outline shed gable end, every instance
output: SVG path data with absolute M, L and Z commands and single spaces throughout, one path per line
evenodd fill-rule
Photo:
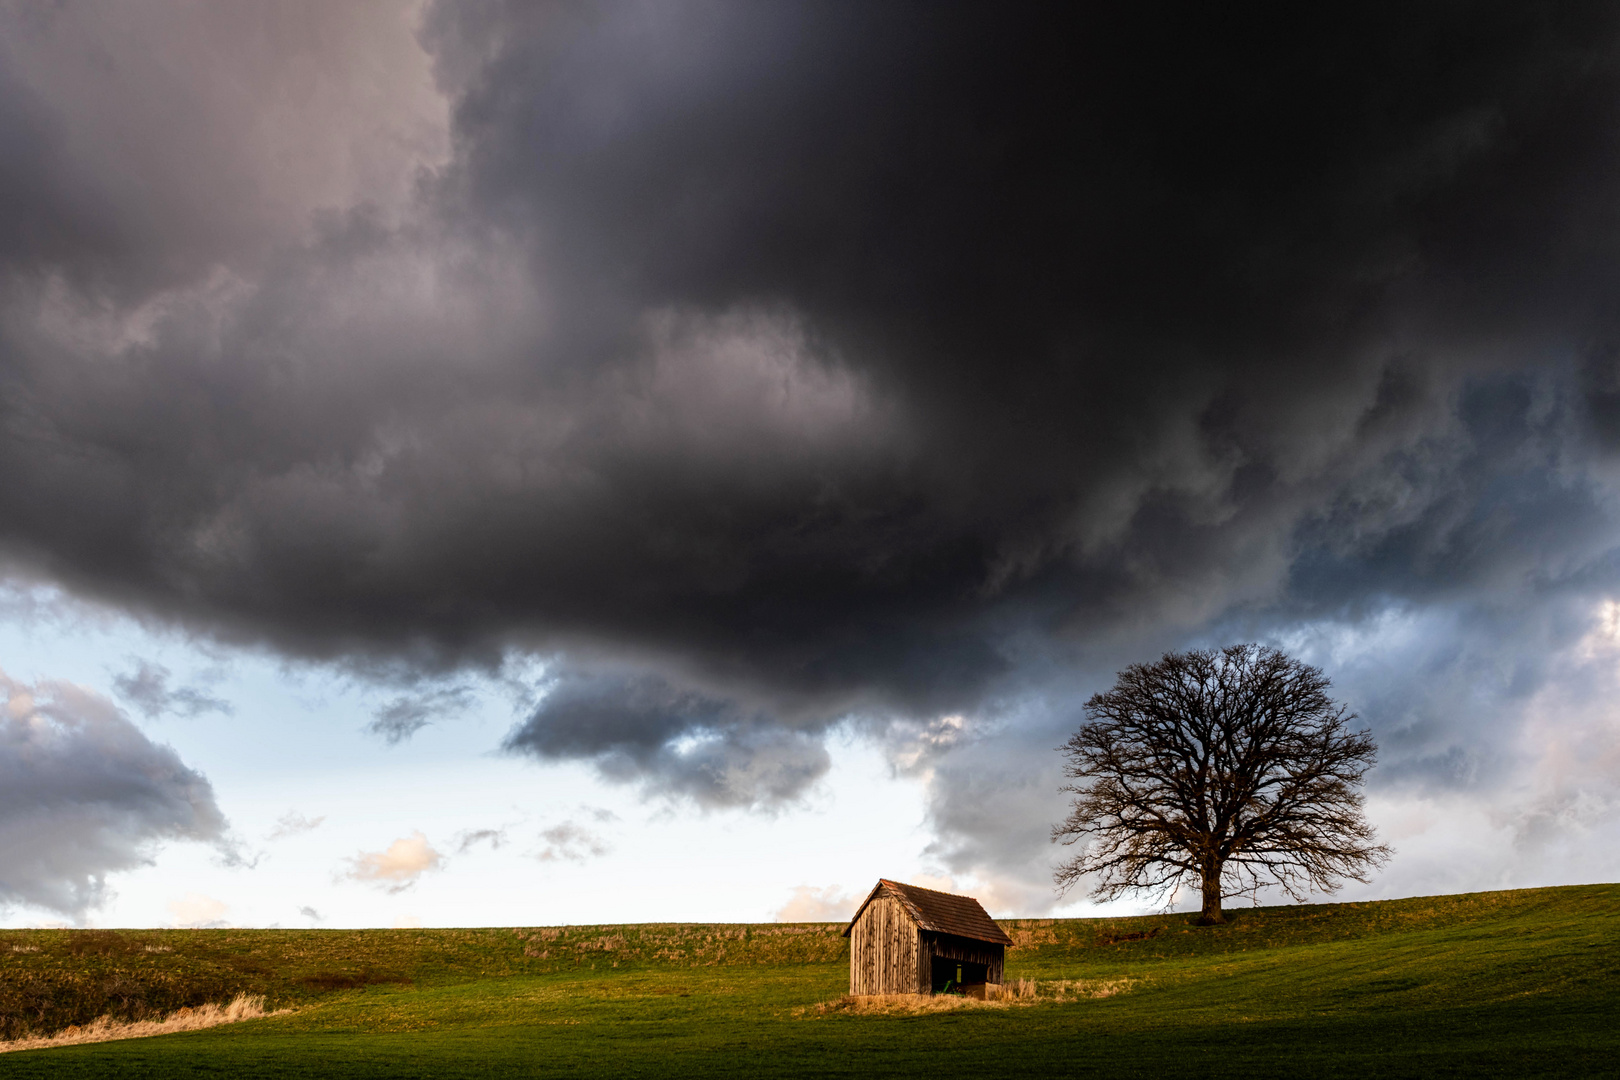
M 929 988 L 921 976 L 920 930 L 905 905 L 891 895 L 877 895 L 870 898 L 848 929 L 850 941 L 851 995 L 923 993 Z

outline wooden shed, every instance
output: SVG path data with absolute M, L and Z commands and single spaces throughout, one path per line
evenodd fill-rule
M 1013 943 L 974 898 L 881 879 L 855 914 L 844 934 L 850 938 L 850 994 L 855 995 L 896 994 L 927 994 L 944 988 L 950 982 L 969 988 L 1002 982 L 1006 946 Z

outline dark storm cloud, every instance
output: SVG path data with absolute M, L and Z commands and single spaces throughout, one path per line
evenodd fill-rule
M 1424 605 L 1527 613 L 1457 647 L 1477 657 L 1566 648 L 1578 636 L 1536 637 L 1535 620 L 1620 588 L 1614 554 L 1620 97 L 1616 13 L 1608 6 L 1266 8 L 664 3 L 430 5 L 418 33 L 437 83 L 408 81 L 397 8 L 215 7 L 206 26 L 89 3 L 3 17 L 0 188 L 13 203 L 0 239 L 0 547 L 14 569 L 221 637 L 418 678 L 525 653 L 555 657 L 549 688 L 506 746 L 710 805 L 769 805 L 797 797 L 828 767 L 820 735 L 843 720 L 906 732 L 958 713 L 1031 746 L 1068 722 L 1069 701 L 1128 661 L 1228 631 L 1282 639 Z M 1388 753 L 1389 773 L 1449 783 L 1446 761 L 1475 721 L 1434 699 L 1428 737 Z M 940 835 L 1036 857 L 937 789 Z M 88 64 L 133 21 L 161 63 Z M 320 93 L 289 96 L 275 50 L 294 53 Z M 429 714 L 402 697 L 377 730 L 405 735 Z M 395 72 L 397 87 L 365 98 L 357 70 Z M 234 65 L 251 93 L 209 94 Z M 393 62 L 346 62 L 377 40 Z M 235 21 L 264 18 L 283 30 L 245 34 Z
M 23 273 L 54 272 L 116 304 L 132 304 L 226 263 L 240 266 L 305 233 L 312 210 L 350 204 L 359 197 L 386 206 L 413 182 L 405 151 L 432 156 L 443 149 L 430 114 L 438 104 L 420 78 L 427 66 L 400 15 L 409 5 L 392 0 L 366 0 L 336 7 L 313 0 L 279 0 L 275 4 L 165 2 L 134 9 L 110 0 L 70 0 L 52 5 L 9 5 L 0 15 L 0 147 L 0 190 L 8 210 L 0 224 L 0 263 Z
M 30 905 L 78 918 L 103 901 L 106 875 L 146 864 L 159 843 L 175 840 L 215 842 L 230 856 L 223 819 L 207 779 L 183 763 L 171 748 L 152 743 L 109 700 L 69 683 L 24 684 L 0 677 L 0 834 L 0 905 Z

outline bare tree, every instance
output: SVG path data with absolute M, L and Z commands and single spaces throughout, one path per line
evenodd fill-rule
M 1273 882 L 1298 901 L 1310 891 L 1334 892 L 1347 879 L 1366 882 L 1370 871 L 1390 857 L 1365 820 L 1360 786 L 1377 753 L 1370 732 L 1350 730 L 1354 716 L 1327 696 L 1329 682 L 1322 672 L 1271 648 L 1250 645 L 1166 655 L 1156 663 L 1129 666 L 1110 691 L 1093 696 L 1085 705 L 1086 721 L 1062 748 L 1074 798 L 1068 818 L 1053 829 L 1053 840 L 1083 848 L 1055 870 L 1055 882 L 1064 893 L 1084 877 L 1095 880 L 1093 895 L 1105 900 L 1141 890 L 1169 897 L 1180 885 L 1197 882 L 1202 890 L 1201 924 L 1220 923 L 1224 898 L 1253 895 Z

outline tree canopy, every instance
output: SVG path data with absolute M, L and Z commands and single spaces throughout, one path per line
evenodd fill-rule
M 1115 687 L 1086 701 L 1084 723 L 1063 747 L 1072 811 L 1053 831 L 1053 840 L 1081 849 L 1056 869 L 1055 880 L 1063 892 L 1087 878 L 1099 900 L 1144 891 L 1166 896 L 1196 882 L 1202 892 L 1201 922 L 1221 922 L 1224 898 L 1254 895 L 1271 883 L 1299 901 L 1310 891 L 1333 892 L 1349 879 L 1362 882 L 1390 856 L 1365 819 L 1360 788 L 1377 755 L 1371 732 L 1351 728 L 1356 716 L 1328 696 L 1329 681 L 1321 671 L 1272 648 L 1243 643 L 1222 649 L 1168 654 L 1154 664 L 1134 664 L 1119 674 Z

